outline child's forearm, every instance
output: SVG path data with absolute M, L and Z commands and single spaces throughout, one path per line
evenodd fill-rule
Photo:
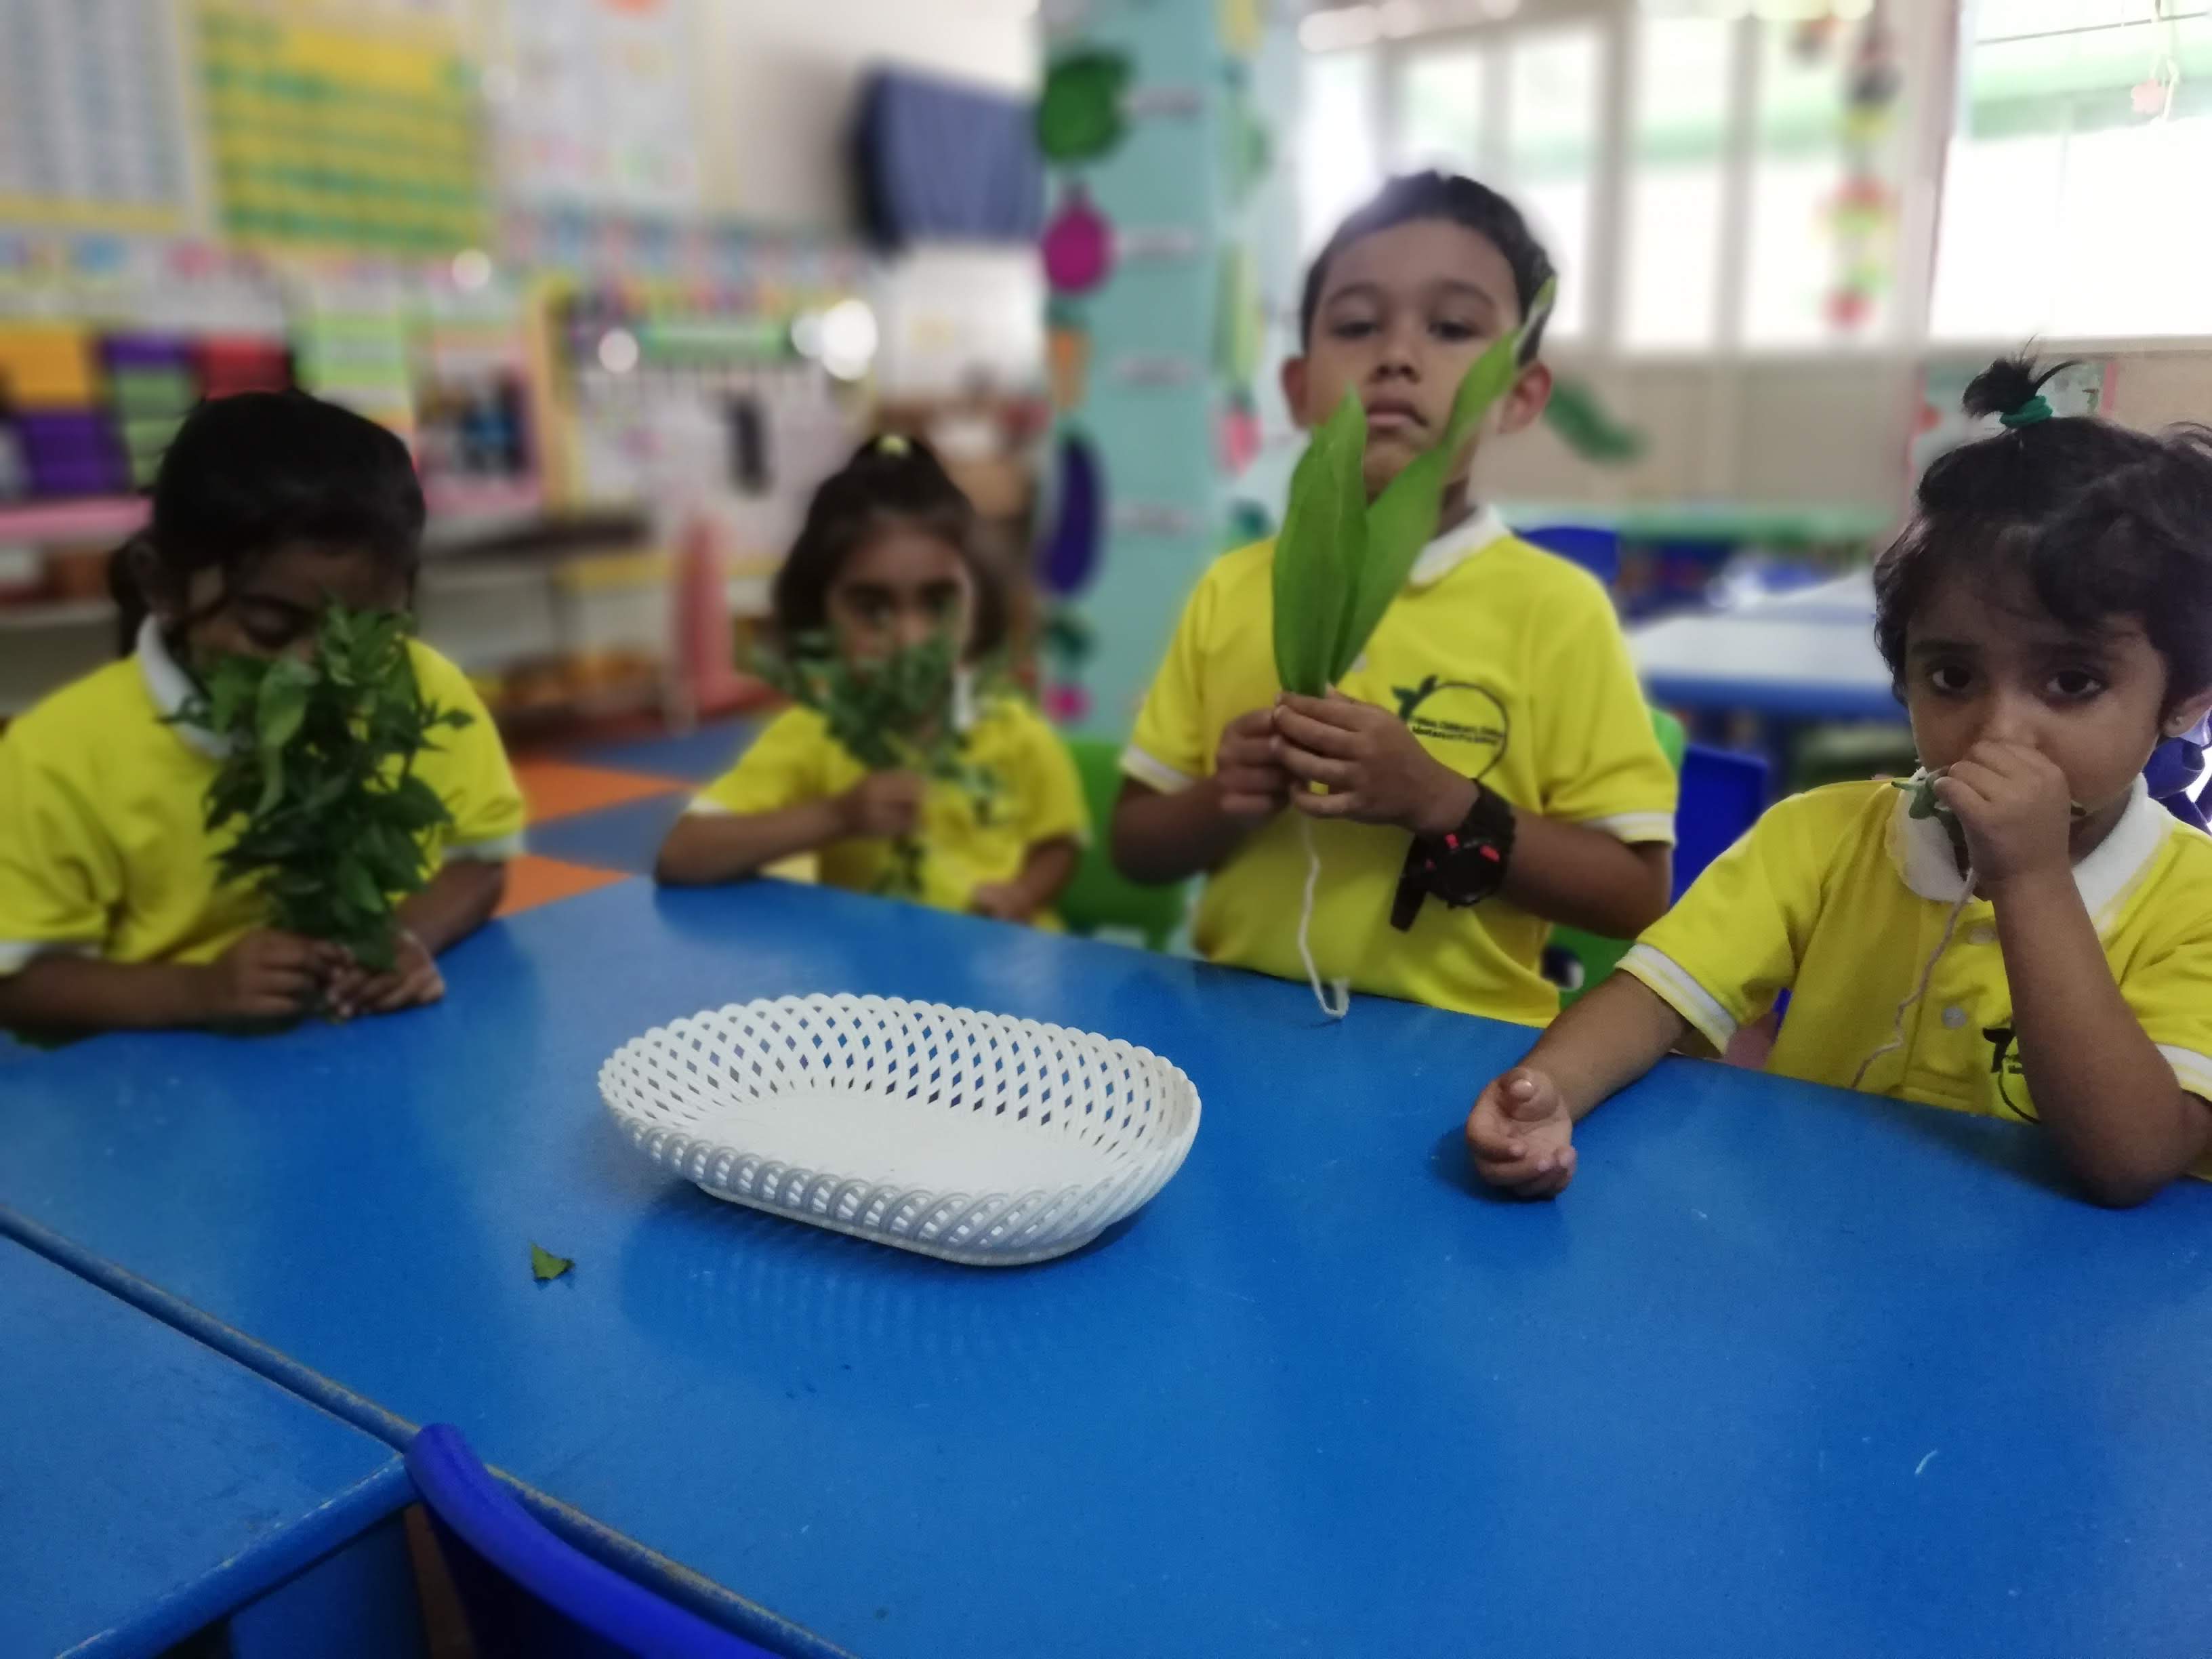
M 464 858 L 447 861 L 424 888 L 404 901 L 397 909 L 399 925 L 415 936 L 433 956 L 440 954 L 483 926 L 496 910 L 505 893 L 508 871 L 505 862 Z
M 1665 913 L 1671 882 L 1671 848 L 1662 843 L 1626 844 L 1607 832 L 1547 817 L 1513 805 L 1514 842 L 1501 896 L 1536 916 L 1610 938 L 1633 939 Z M 1436 838 L 1457 829 L 1477 804 L 1482 786 L 1437 767 L 1432 769 L 1433 785 L 1425 783 L 1399 824 L 1417 836 Z
M 1049 910 L 1075 877 L 1080 860 L 1080 845 L 1073 836 L 1062 836 L 1034 844 L 1030 848 L 1017 883 L 1028 912 L 1033 915 Z
M 2066 1163 L 2097 1201 L 2117 1206 L 2139 1203 L 2189 1170 L 2212 1143 L 2212 1109 L 2180 1088 L 2172 1068 L 2146 1035 L 2118 988 L 2069 870 L 2026 878 L 1995 896 L 1999 937 L 2014 1005 L 2014 1038 L 2037 1112 Z
M 216 1014 L 216 971 L 210 967 L 173 963 L 123 963 L 57 953 L 38 957 L 16 973 L 0 979 L 0 1028 L 59 1030 L 144 1030 L 191 1026 L 208 1023 Z
M 817 850 L 848 835 L 842 807 L 836 799 L 822 799 L 775 811 L 756 814 L 686 813 L 672 829 L 660 850 L 655 866 L 656 880 L 669 885 L 708 885 L 748 878 L 785 858 Z
M 1168 884 L 1213 869 L 1225 860 L 1249 835 L 1249 826 L 1222 811 L 1216 781 L 1209 777 L 1168 794 L 1133 781 L 1126 781 L 1116 804 L 1111 827 L 1111 849 L 1115 865 L 1129 880 Z
M 1671 848 L 1662 843 L 1627 844 L 1604 831 L 1551 819 L 1516 808 L 1514 843 L 1501 896 L 1526 911 L 1545 919 L 1613 939 L 1633 939 L 1665 914 L 1672 878 Z
M 1632 975 L 1616 972 L 1563 1012 L 1544 1033 L 1521 1064 L 1551 1078 L 1575 1119 L 1578 1121 L 1622 1088 L 1644 1075 L 1685 1038 L 1690 1027 L 1677 1012 Z

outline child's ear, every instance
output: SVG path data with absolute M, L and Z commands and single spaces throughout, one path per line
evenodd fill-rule
M 1540 361 L 1522 368 L 1501 404 L 1498 428 L 1500 434 L 1516 433 L 1525 429 L 1540 419 L 1551 397 L 1554 378 L 1547 365 Z
M 1308 362 L 1304 356 L 1296 356 L 1285 359 L 1280 368 L 1280 386 L 1290 413 L 1297 430 L 1310 431 L 1312 425 L 1306 414 L 1305 399 L 1308 380 Z
M 143 601 L 147 610 L 165 625 L 173 625 L 185 611 L 185 593 L 150 542 L 141 536 L 125 544 L 113 557 L 119 568 L 120 583 L 112 576 L 111 587 L 126 584 Z
M 2182 702 L 2170 707 L 2160 727 L 2160 738 L 2174 738 L 2185 735 L 2202 723 L 2212 714 L 2212 688 L 2208 688 Z

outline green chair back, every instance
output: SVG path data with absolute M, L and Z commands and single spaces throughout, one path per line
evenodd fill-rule
M 1092 824 L 1092 835 L 1074 879 L 1060 901 L 1057 912 L 1071 933 L 1088 936 L 1107 930 L 1134 933 L 1152 950 L 1165 951 L 1170 945 L 1184 920 L 1188 883 L 1158 888 L 1132 882 L 1114 867 L 1109 850 L 1112 813 L 1121 787 L 1119 744 L 1094 738 L 1073 738 L 1066 740 L 1081 779 Z
M 1580 967 L 1579 983 L 1561 988 L 1561 1006 L 1568 1006 L 1612 973 L 1632 942 L 1610 939 L 1567 927 L 1556 927 L 1552 933 L 1548 946 L 1552 952 L 1560 952 Z M 1686 734 L 1680 720 L 1667 712 L 1655 708 L 1650 711 L 1656 737 L 1679 778 L 1686 748 Z

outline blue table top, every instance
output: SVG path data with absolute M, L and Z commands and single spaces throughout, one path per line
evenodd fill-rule
M 0 1656 L 151 1656 L 257 1596 L 412 1499 L 403 1463 L 392 1449 L 34 1253 L 0 1239 L 0 1328 L 7 1349 L 0 1394 Z
M 1471 1190 L 1459 1134 L 1470 1093 L 1525 1047 L 1527 1032 L 1373 999 L 1324 1025 L 1304 987 L 830 892 L 772 884 L 665 896 L 631 883 L 501 923 L 452 955 L 447 1001 L 420 1014 L 264 1040 L 106 1038 L 12 1069 L 0 1085 L 0 1201 L 406 1419 L 457 1422 L 491 1463 L 629 1539 L 863 1654 L 1239 1655 L 2202 1654 L 2212 1527 L 2212 1191 L 2187 1185 L 2122 1215 L 2065 1196 L 2033 1131 L 1672 1061 L 1585 1126 L 1581 1176 L 1559 1205 L 1528 1208 Z M 831 989 L 927 997 L 1100 1030 L 1170 1054 L 1198 1084 L 1206 1119 L 1185 1170 L 1122 1231 L 1061 1262 L 1000 1273 L 941 1265 L 721 1205 L 646 1163 L 604 1119 L 593 1079 L 604 1054 L 649 1024 L 727 1000 Z M 576 1259 L 567 1279 L 532 1282 L 531 1241 Z

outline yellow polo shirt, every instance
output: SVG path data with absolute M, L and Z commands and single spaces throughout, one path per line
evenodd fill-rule
M 1913 991 L 1964 885 L 1945 833 L 1933 819 L 1911 819 L 1905 794 L 1884 784 L 1852 782 L 1811 791 L 1772 807 L 1627 954 L 1620 966 L 1659 995 L 1717 1049 L 1789 989 L 1792 1000 L 1765 1069 L 1786 1076 L 1848 1088 L 1866 1057 L 1892 1040 L 1897 1006 Z M 2166 813 L 2141 783 L 2114 831 L 2074 870 L 2121 994 L 2187 1091 L 2212 1099 L 2212 839 Z M 2037 1115 L 2021 1066 L 2008 984 L 1991 904 L 1970 898 L 1919 1001 L 1906 1013 L 1904 1046 L 1875 1061 L 1862 1085 L 1870 1091 L 1950 1109 L 2032 1121 Z M 2196 1171 L 2212 1177 L 2212 1158 Z
M 1015 880 L 1033 847 L 1062 838 L 1088 840 L 1089 817 L 1079 777 L 1064 744 L 1041 715 L 1017 697 L 988 698 L 966 726 L 964 758 L 989 780 L 990 790 L 980 799 L 956 784 L 932 780 L 922 808 L 920 902 L 941 910 L 965 911 L 977 886 Z M 761 814 L 843 795 L 864 780 L 867 770 L 831 737 L 823 717 L 811 709 L 795 707 L 777 716 L 727 773 L 695 798 L 693 813 Z M 878 838 L 834 842 L 819 853 L 819 879 L 826 884 L 860 892 L 889 890 L 900 877 L 893 843 Z
M 1396 711 L 1432 756 L 1527 811 L 1607 831 L 1630 843 L 1673 842 L 1677 780 L 1656 739 L 1609 596 L 1587 573 L 1516 538 L 1486 512 L 1430 544 L 1340 688 L 1348 696 Z M 1558 992 L 1538 969 L 1550 923 L 1500 898 L 1458 911 L 1430 901 L 1405 933 L 1389 921 L 1409 836 L 1389 827 L 1312 820 L 1322 865 L 1310 938 L 1324 979 L 1348 978 L 1354 988 L 1528 1024 L 1545 1024 L 1558 1012 Z M 1121 760 L 1125 773 L 1151 788 L 1171 793 L 1211 775 L 1223 728 L 1234 718 L 1271 704 L 1279 689 L 1273 656 L 1273 542 L 1262 542 L 1218 560 L 1188 603 Z M 1250 836 L 1206 883 L 1193 926 L 1195 945 L 1210 960 L 1303 980 L 1296 937 L 1308 864 L 1299 814 L 1286 811 Z
M 149 623 L 134 655 L 98 670 L 48 697 L 0 735 L 0 975 L 16 971 L 40 953 L 67 950 L 124 963 L 211 961 L 266 919 L 265 904 L 252 883 L 222 883 L 216 862 L 236 827 L 213 835 L 204 826 L 204 798 L 223 750 L 208 732 L 163 723 L 182 708 L 192 687 Z M 473 717 L 467 728 L 440 732 L 415 769 L 440 795 L 454 821 L 426 838 L 434 859 L 504 860 L 520 851 L 526 809 L 493 723 L 477 693 L 456 667 L 428 647 L 410 640 L 408 651 L 424 699 Z

